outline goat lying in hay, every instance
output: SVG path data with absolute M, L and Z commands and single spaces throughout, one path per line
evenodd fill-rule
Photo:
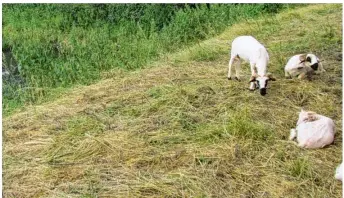
M 317 57 L 313 54 L 299 54 L 290 58 L 286 65 L 284 69 L 286 78 L 292 78 L 297 77 L 300 79 L 309 78 L 314 74 L 318 72 L 325 72 L 325 71 L 321 62 L 318 57 Z
M 291 129 L 290 135 L 289 139 L 292 140 L 297 137 L 298 146 L 304 148 L 322 148 L 327 145 L 331 144 L 334 140 L 335 130 L 335 125 L 332 119 L 322 115 L 317 114 L 314 112 L 301 110 L 297 124 L 296 129 Z

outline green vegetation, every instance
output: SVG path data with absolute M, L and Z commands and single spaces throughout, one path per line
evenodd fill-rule
M 10 73 L 9 77 L 4 78 L 3 91 L 3 107 L 5 115 L 25 104 L 41 102 L 56 97 L 62 91 L 61 87 L 69 87 L 77 84 L 88 85 L 101 78 L 101 73 L 114 68 L 135 69 L 141 68 L 163 56 L 163 54 L 170 53 L 218 34 L 231 25 L 241 20 L 258 16 L 262 14 L 272 14 L 295 5 L 273 4 L 211 4 L 210 8 L 203 4 L 198 5 L 193 8 L 187 5 L 179 4 L 3 4 L 3 52 L 16 61 L 15 65 L 3 60 L 6 68 Z
M 283 11 L 279 14 L 244 20 L 229 27 L 219 35 L 193 45 L 168 53 L 153 62 L 148 61 L 143 69 L 129 70 L 117 68 L 101 73 L 103 79 L 93 84 L 73 87 L 59 98 L 39 105 L 29 106 L 4 118 L 3 123 L 3 196 L 8 197 L 288 197 L 342 197 L 342 183 L 334 179 L 335 170 L 342 160 L 342 4 L 319 4 Z M 270 83 L 267 95 L 263 97 L 256 92 L 248 91 L 250 73 L 249 64 L 242 64 L 242 81 L 228 81 L 226 77 L 228 64 L 229 42 L 239 35 L 253 35 L 267 47 L 270 57 L 269 70 L 278 80 Z M 334 143 L 323 149 L 301 149 L 288 140 L 290 129 L 295 127 L 299 111 L 301 107 L 333 118 L 336 125 L 336 135 Z M 326 72 L 313 77 L 312 81 L 306 81 L 284 79 L 283 68 L 289 57 L 298 53 L 315 53 L 323 62 Z

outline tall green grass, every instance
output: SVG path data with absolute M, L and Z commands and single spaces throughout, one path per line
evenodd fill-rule
M 69 87 L 76 84 L 90 84 L 99 79 L 102 71 L 106 71 L 113 68 L 138 69 L 159 58 L 163 54 L 175 51 L 186 46 L 211 37 L 221 32 L 226 28 L 240 20 L 251 18 L 263 14 L 271 14 L 296 5 L 280 4 L 211 4 L 209 8 L 206 4 L 193 5 L 179 4 L 31 4 L 3 4 L 3 51 L 10 51 L 18 65 L 5 64 L 6 70 L 10 71 L 9 77 L 4 78 L 3 89 L 3 107 L 5 114 L 26 103 L 32 103 L 42 101 L 52 92 L 52 88 L 63 87 Z

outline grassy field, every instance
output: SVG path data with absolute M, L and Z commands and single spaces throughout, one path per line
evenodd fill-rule
M 33 4 L 3 4 L 3 39 L 2 48 L 4 53 L 3 66 L 11 74 L 3 78 L 3 106 L 5 117 L 17 109 L 28 104 L 38 104 L 51 100 L 67 89 L 77 85 L 90 85 L 101 79 L 101 73 L 116 68 L 122 68 L 128 70 L 140 69 L 157 60 L 164 55 L 181 49 L 217 35 L 233 24 L 239 21 L 263 15 L 274 14 L 282 10 L 288 9 L 301 5 L 289 4 L 213 4 L 209 7 L 204 4 L 194 7 L 182 4 Z
M 176 53 L 167 55 L 143 69 L 129 72 L 123 69 L 116 69 L 102 73 L 103 81 L 87 86 L 78 86 L 54 101 L 34 106 L 30 106 L 3 119 L 3 196 L 8 197 L 294 197 L 342 197 L 342 184 L 334 179 L 335 168 L 341 162 L 342 148 L 342 6 L 338 4 L 319 4 L 291 10 L 272 16 L 249 20 L 234 25 L 218 36 Z M 258 92 L 248 92 L 249 64 L 242 65 L 243 80 L 239 82 L 226 80 L 229 55 L 229 42 L 238 35 L 249 35 L 254 36 L 266 46 L 270 55 L 269 70 L 278 80 L 269 84 L 268 94 L 263 98 Z M 336 137 L 333 144 L 323 149 L 309 150 L 299 148 L 288 140 L 290 127 L 294 129 L 300 107 L 334 118 L 336 125 Z M 312 81 L 284 80 L 283 66 L 293 54 L 312 52 L 320 57 L 327 72 L 316 76 Z

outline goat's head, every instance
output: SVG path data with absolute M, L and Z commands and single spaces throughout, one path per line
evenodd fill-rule
M 318 70 L 319 64 L 319 62 L 322 62 L 317 58 L 319 57 L 317 57 L 313 54 L 307 54 L 306 59 L 305 57 L 305 61 L 309 62 L 310 63 L 310 67 L 315 71 Z
M 297 125 L 303 122 L 311 122 L 317 120 L 318 118 L 316 113 L 312 111 L 306 111 L 303 109 L 301 109 L 301 112 L 299 114 L 299 118 L 297 124 Z
M 256 74 L 251 76 L 249 83 L 250 82 L 255 82 L 257 86 L 257 87 L 260 91 L 260 94 L 264 96 L 265 94 L 266 96 L 266 91 L 268 83 L 268 81 L 274 81 L 276 80 L 272 75 L 271 73 L 267 73 L 266 75 L 262 76 L 260 76 Z

